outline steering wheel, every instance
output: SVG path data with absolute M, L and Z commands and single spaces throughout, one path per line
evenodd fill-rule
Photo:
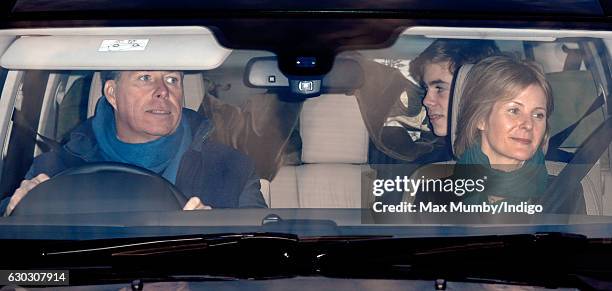
M 100 162 L 67 169 L 35 187 L 23 198 L 13 211 L 12 215 L 78 214 L 83 213 L 97 213 L 143 211 L 170 211 L 181 210 L 188 199 L 171 183 L 157 174 L 144 168 L 126 164 L 110 162 Z

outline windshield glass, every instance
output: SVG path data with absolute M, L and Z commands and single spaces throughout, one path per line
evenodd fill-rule
M 500 29 L 468 34 L 465 29 L 407 29 L 391 44 L 382 48 L 345 50 L 332 57 L 313 54 L 288 57 L 264 50 L 231 49 L 221 46 L 210 31 L 201 35 L 167 31 L 162 35 L 136 30 L 113 35 L 112 28 L 105 35 L 57 33 L 6 36 L 7 48 L 1 58 L 3 87 L 0 102 L 0 140 L 3 146 L 1 170 L 2 224 L 23 226 L 86 226 L 118 227 L 124 230 L 95 233 L 92 237 L 132 236 L 237 231 L 266 225 L 276 231 L 304 233 L 295 223 L 316 224 L 309 235 L 335 234 L 325 225 L 350 226 L 355 233 L 410 235 L 411 227 L 427 225 L 490 225 L 493 233 L 515 232 L 509 225 L 578 224 L 608 222 L 611 211 L 610 134 L 608 94 L 611 84 L 609 56 L 612 37 L 605 35 Z M 10 237 L 65 238 L 70 234 L 20 233 L 18 228 Z

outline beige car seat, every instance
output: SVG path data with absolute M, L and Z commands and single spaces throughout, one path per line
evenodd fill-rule
M 368 139 L 368 134 L 360 113 L 355 96 L 339 94 L 324 94 L 318 97 L 305 101 L 300 117 L 300 132 L 302 139 L 302 165 L 282 167 L 270 185 L 270 206 L 274 208 L 361 208 L 362 175 L 373 170 L 367 165 Z

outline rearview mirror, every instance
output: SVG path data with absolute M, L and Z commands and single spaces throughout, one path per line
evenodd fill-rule
M 245 75 L 245 82 L 247 86 L 256 88 L 275 89 L 290 88 L 293 93 L 307 95 L 306 97 L 312 97 L 317 96 L 323 93 L 346 93 L 351 92 L 361 87 L 364 82 L 364 76 L 363 69 L 357 61 L 346 58 L 336 58 L 330 72 L 322 76 L 298 76 L 292 75 L 288 76 L 282 73 L 278 65 L 278 61 L 276 57 L 258 57 L 250 60 L 247 65 Z

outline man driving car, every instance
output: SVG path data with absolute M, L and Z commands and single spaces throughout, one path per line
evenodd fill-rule
M 208 140 L 213 127 L 209 120 L 196 112 L 182 107 L 183 101 L 183 73 L 178 71 L 106 71 L 102 73 L 104 99 L 100 97 L 94 116 L 81 124 L 70 133 L 70 138 L 60 151 L 52 151 L 36 157 L 24 180 L 11 197 L 1 201 L 5 216 L 10 215 L 21 200 L 31 189 L 65 169 L 96 162 L 118 162 L 138 166 L 153 171 L 178 187 L 187 197 L 191 197 L 184 206 L 183 210 L 237 207 L 267 207 L 260 190 L 260 184 L 251 159 L 230 147 Z

